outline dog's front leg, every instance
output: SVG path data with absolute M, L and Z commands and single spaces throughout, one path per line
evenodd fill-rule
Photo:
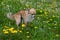
M 23 18 L 23 19 L 26 26 L 25 27 L 27 26 L 27 19 L 25 15 Z

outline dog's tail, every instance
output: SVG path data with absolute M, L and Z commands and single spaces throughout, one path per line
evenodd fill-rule
M 14 18 L 13 16 L 12 13 L 7 13 L 7 18 L 11 19 L 12 21 Z

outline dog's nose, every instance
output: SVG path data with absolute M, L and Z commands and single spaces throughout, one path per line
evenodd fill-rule
M 33 13 L 32 15 L 34 15 Z
M 36 16 L 34 15 L 33 13 L 32 17 Z

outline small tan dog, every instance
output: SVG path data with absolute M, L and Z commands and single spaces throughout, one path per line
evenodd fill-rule
M 28 10 L 22 10 L 16 13 L 17 13 L 12 15 L 12 13 L 7 13 L 7 17 L 10 18 L 11 20 L 15 20 L 16 21 L 16 24 L 18 26 L 21 23 L 21 20 L 23 19 L 24 23 L 27 25 L 28 22 L 32 22 L 32 20 L 34 19 L 34 16 L 36 14 L 36 10 L 34 8 L 32 8 Z M 21 18 L 23 18 L 21 19 Z

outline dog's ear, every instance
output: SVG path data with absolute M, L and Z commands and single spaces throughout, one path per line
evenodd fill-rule
M 30 9 L 31 8 L 26 8 L 26 11 L 29 11 Z
M 36 10 L 33 8 L 32 7 L 29 11 L 30 14 L 36 14 Z

